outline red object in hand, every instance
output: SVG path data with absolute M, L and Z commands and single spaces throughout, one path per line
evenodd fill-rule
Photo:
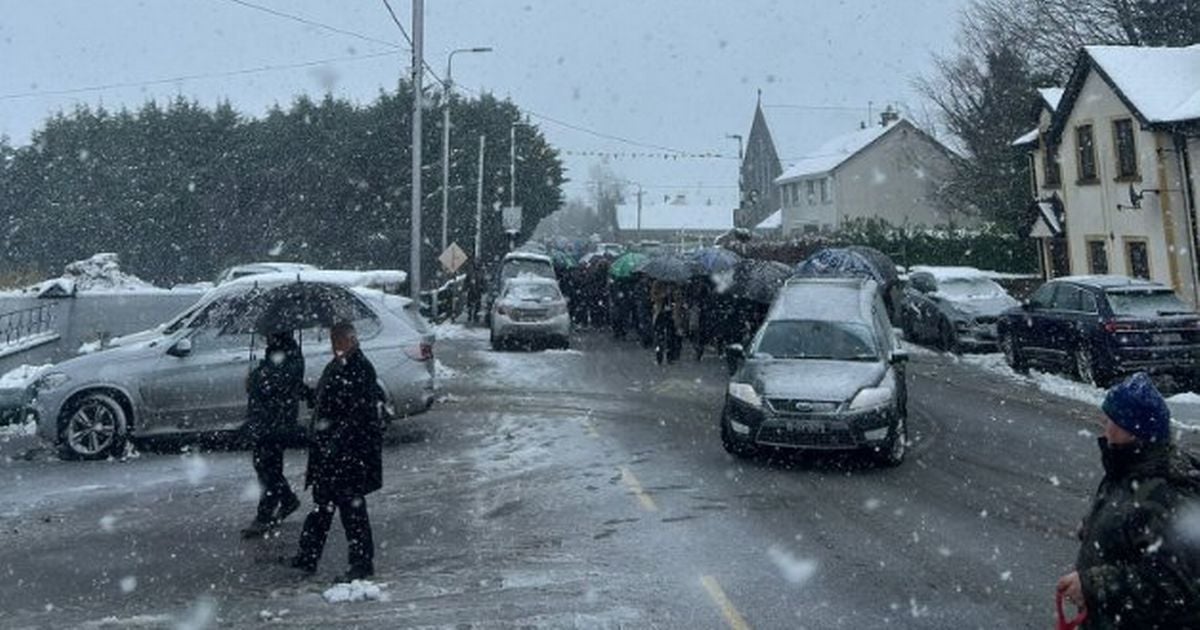
M 1060 591 L 1056 593 L 1057 621 L 1057 630 L 1074 630 L 1082 625 L 1087 620 L 1087 613 L 1086 609 L 1080 609 L 1077 615 L 1073 618 L 1068 620 L 1065 615 L 1064 610 L 1064 593 Z

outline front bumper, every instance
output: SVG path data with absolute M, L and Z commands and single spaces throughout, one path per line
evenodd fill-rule
M 493 335 L 498 338 L 522 338 L 526 339 L 551 337 L 558 338 L 565 338 L 569 336 L 571 324 L 569 315 L 564 314 L 540 320 L 528 321 L 516 321 L 505 315 L 497 313 L 493 315 L 492 327 Z
M 894 432 L 899 416 L 894 405 L 862 411 L 839 411 L 827 413 L 778 413 L 765 408 L 756 408 L 734 399 L 726 399 L 723 415 L 733 438 L 762 446 L 812 450 L 854 450 L 885 446 L 889 438 Z
M 974 323 L 973 324 L 961 325 L 956 328 L 958 345 L 965 349 L 989 349 L 998 347 L 998 338 L 997 325 L 993 323 L 988 324 Z

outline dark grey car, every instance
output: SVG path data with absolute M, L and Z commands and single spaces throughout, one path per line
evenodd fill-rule
M 898 345 L 884 304 L 873 281 L 864 279 L 805 279 L 793 279 L 782 288 L 766 319 L 747 349 L 732 345 L 731 352 L 741 355 L 741 364 L 729 381 L 721 422 L 721 436 L 726 451 L 741 456 L 753 454 L 760 446 L 823 450 L 866 450 L 886 465 L 898 465 L 904 459 L 907 443 L 905 362 L 908 356 Z
M 908 341 L 933 345 L 948 352 L 995 349 L 997 345 L 997 320 L 1002 313 L 1019 304 L 1000 285 L 977 269 L 964 267 L 915 267 L 910 271 L 900 323 Z

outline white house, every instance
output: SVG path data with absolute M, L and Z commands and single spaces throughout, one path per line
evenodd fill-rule
M 942 144 L 907 121 L 893 115 L 884 117 L 881 125 L 864 128 L 832 139 L 789 167 L 776 179 L 782 211 L 782 230 L 783 234 L 812 233 L 834 230 L 848 220 L 876 218 L 895 226 L 932 227 L 970 223 L 969 217 L 948 214 L 934 199 L 935 188 L 948 177 L 953 166 L 953 153 Z
M 1080 52 L 1074 70 L 1057 103 L 1047 101 L 1036 133 L 1017 140 L 1032 149 L 1035 207 L 1032 237 L 1041 239 L 1043 268 L 1047 276 L 1088 273 L 1113 273 L 1152 279 L 1174 287 L 1181 298 L 1198 305 L 1196 212 L 1193 193 L 1197 167 L 1192 157 L 1200 150 L 1200 46 L 1161 48 L 1118 46 L 1087 46 Z
M 623 241 L 632 242 L 643 240 L 655 240 L 667 243 L 695 243 L 699 241 L 709 242 L 713 239 L 734 229 L 734 208 L 725 205 L 708 203 L 690 203 L 682 194 L 659 203 L 650 202 L 621 204 L 616 207 L 616 214 L 619 236 Z

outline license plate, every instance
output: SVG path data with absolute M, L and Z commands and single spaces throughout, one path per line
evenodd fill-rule
M 1181 333 L 1160 333 L 1158 334 L 1152 334 L 1152 340 L 1154 344 L 1177 344 L 1183 342 L 1183 337 Z
M 817 421 L 791 421 L 787 423 L 787 427 L 790 432 L 805 434 L 824 434 L 830 432 L 830 428 L 829 423 Z

